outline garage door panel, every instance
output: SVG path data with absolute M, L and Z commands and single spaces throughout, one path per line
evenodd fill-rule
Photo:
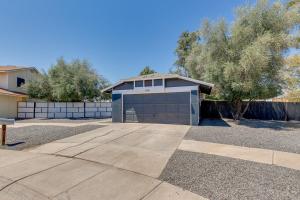
M 144 104 L 144 113 L 147 114 L 155 114 L 155 105 L 153 104 Z
M 133 111 L 137 113 L 142 113 L 144 110 L 144 106 L 141 104 L 125 104 L 124 106 L 124 110 L 125 112 L 129 111 Z
M 178 119 L 179 123 L 182 124 L 186 124 L 186 125 L 190 124 L 190 115 L 188 114 L 186 115 L 180 115 Z
M 136 115 L 126 114 L 126 116 L 125 121 L 128 122 L 134 122 L 134 116 Z
M 167 97 L 166 94 L 152 94 L 150 95 L 144 95 L 144 104 L 162 104 L 160 103 L 165 102 L 167 101 Z
M 150 121 L 150 123 L 154 121 L 155 119 L 155 115 L 153 114 L 144 114 L 144 119 L 143 117 L 144 121 L 144 122 L 149 123 Z
M 190 104 L 190 94 L 185 92 L 182 92 L 178 93 L 169 93 L 167 96 L 167 102 L 171 104 Z
M 124 102 L 128 103 L 129 104 L 141 104 L 143 101 L 143 95 L 125 95 L 124 98 Z
M 124 119 L 125 122 L 136 122 L 157 123 L 180 124 L 190 124 L 190 95 L 189 91 L 184 93 L 169 93 L 147 94 L 140 94 L 124 95 L 124 103 L 123 107 Z
M 179 113 L 185 114 L 189 114 L 190 112 L 190 105 L 182 104 L 181 103 L 178 107 L 179 111 Z
M 167 104 L 165 105 L 166 107 L 166 112 L 169 113 L 178 113 L 179 111 L 178 107 L 180 106 L 176 104 Z
M 144 95 L 143 103 L 146 104 L 154 103 L 157 99 L 159 97 L 156 95 Z
M 166 113 L 166 106 L 163 104 L 158 104 L 156 105 L 155 106 L 155 113 L 159 114 L 162 113 L 162 114 Z

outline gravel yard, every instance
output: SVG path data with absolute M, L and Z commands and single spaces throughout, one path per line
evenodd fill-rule
M 47 143 L 56 140 L 83 133 L 89 131 L 99 128 L 103 127 L 103 125 L 84 125 L 75 127 L 57 126 L 49 125 L 45 126 L 39 125 L 35 125 L 31 126 L 27 126 L 18 128 L 8 128 L 6 146 L 0 146 L 0 148 L 10 149 L 15 150 L 20 150 L 38 145 Z
M 300 153 L 300 122 L 288 122 L 270 121 L 248 120 L 241 121 L 241 125 L 236 125 L 230 122 L 229 123 L 222 120 L 210 120 L 206 119 L 197 127 L 192 127 L 189 131 L 185 137 L 185 139 L 189 140 L 193 140 L 217 143 L 226 144 L 249 147 L 269 149 L 295 153 Z
M 240 200 L 246 199 L 273 200 L 280 200 L 287 199 L 300 200 L 300 171 L 290 169 L 276 166 L 263 164 L 247 161 L 206 154 L 202 154 L 176 150 L 161 175 L 160 179 L 188 190 L 210 199 L 216 199 L 221 200 L 225 199 Z

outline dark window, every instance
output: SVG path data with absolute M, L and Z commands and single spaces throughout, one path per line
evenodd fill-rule
M 162 83 L 162 79 L 155 79 L 154 82 L 154 86 L 162 86 L 163 84 Z
M 24 83 L 25 85 L 25 79 L 17 77 L 17 87 L 21 87 Z
M 135 87 L 143 87 L 144 83 L 143 85 L 143 81 L 135 81 Z
M 145 87 L 152 87 L 152 80 L 145 80 Z

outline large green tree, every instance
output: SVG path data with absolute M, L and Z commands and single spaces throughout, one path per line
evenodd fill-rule
M 170 69 L 171 73 L 175 73 L 184 76 L 190 76 L 189 70 L 186 69 L 186 61 L 188 56 L 189 56 L 192 49 L 193 44 L 198 41 L 199 38 L 197 32 L 190 32 L 186 31 L 181 34 L 177 43 L 177 47 L 175 51 L 175 52 L 177 56 L 177 60 L 176 60 L 174 68 Z
M 26 88 L 28 93 L 31 98 L 42 99 L 48 100 L 49 101 L 53 100 L 52 92 L 52 88 L 49 81 L 49 75 L 48 77 L 47 73 L 43 72 L 43 73 L 37 76 L 36 77 L 36 78 L 28 83 L 28 84 L 26 83 L 24 87 Z
M 282 73 L 284 74 L 285 82 L 286 98 L 290 101 L 295 101 L 300 102 L 300 55 L 294 55 L 286 58 L 286 64 L 284 68 Z
M 144 67 L 144 68 L 140 73 L 139 75 L 145 75 L 157 73 L 155 71 L 148 66 Z
M 94 100 L 101 97 L 100 90 L 108 85 L 108 82 L 103 77 L 99 75 L 93 70 L 88 62 L 84 60 L 74 60 L 69 63 L 62 58 L 57 60 L 57 63 L 50 68 L 47 74 L 45 73 L 37 79 L 33 81 L 28 84 L 28 92 L 31 98 L 37 98 L 50 100 L 55 101 L 69 101 L 76 102 L 74 101 Z
M 183 68 L 188 71 L 190 76 L 197 79 L 201 79 L 215 84 L 215 94 L 220 99 L 228 100 L 232 106 L 233 119 L 240 119 L 248 108 L 249 103 L 253 100 L 270 98 L 276 96 L 281 93 L 281 88 L 283 79 L 280 72 L 284 65 L 284 56 L 289 47 L 296 46 L 293 32 L 299 24 L 299 9 L 290 9 L 289 7 L 278 2 L 274 3 L 270 3 L 266 0 L 262 0 L 253 5 L 248 5 L 238 8 L 236 12 L 236 18 L 230 27 L 223 19 L 216 23 L 205 21 L 202 26 L 197 32 L 199 39 L 192 44 L 184 63 Z M 243 107 L 243 100 L 247 100 L 248 104 Z

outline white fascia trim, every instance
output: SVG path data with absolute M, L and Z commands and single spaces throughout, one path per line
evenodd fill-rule
M 192 90 L 198 90 L 198 86 L 187 86 L 183 87 L 166 87 L 168 88 L 160 87 L 155 87 L 141 88 L 139 89 L 135 88 L 135 90 L 114 90 L 113 89 L 112 94 L 143 94 L 160 93 L 166 93 L 183 92 L 189 92 Z

